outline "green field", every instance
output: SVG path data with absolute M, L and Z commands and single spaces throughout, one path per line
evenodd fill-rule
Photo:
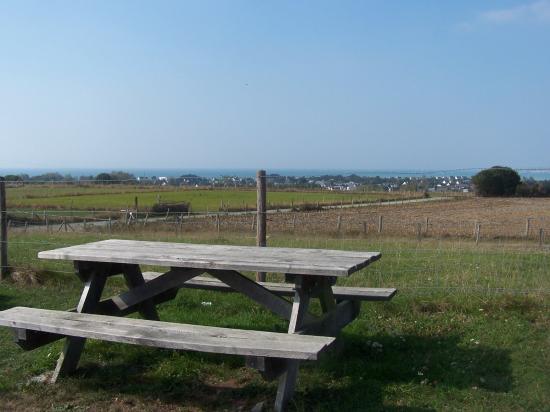
M 133 207 L 137 196 L 140 210 L 147 210 L 158 202 L 168 203 L 189 202 L 193 212 L 254 209 L 256 205 L 256 190 L 226 189 L 180 189 L 143 186 L 94 185 L 88 186 L 32 185 L 26 185 L 21 187 L 11 187 L 7 189 L 7 203 L 9 209 L 23 209 L 108 210 L 113 211 Z M 422 193 L 348 192 L 314 191 L 278 191 L 268 190 L 267 199 L 269 208 L 297 206 L 305 203 L 314 204 L 318 202 L 323 205 L 358 202 L 370 202 L 374 201 L 420 197 Z
M 550 410 L 550 354 L 549 253 L 519 243 L 496 241 L 479 245 L 457 240 L 425 240 L 345 239 L 310 237 L 299 238 L 281 235 L 269 237 L 270 246 L 307 247 L 382 251 L 383 259 L 353 276 L 346 282 L 354 285 L 399 287 L 399 294 L 389 303 L 363 303 L 360 317 L 343 331 L 344 349 L 339 355 L 330 355 L 317 363 L 303 363 L 296 394 L 289 409 L 296 411 L 405 411 L 466 410 L 537 411 Z M 276 390 L 276 382 L 264 382 L 255 371 L 243 368 L 243 358 L 154 349 L 93 341 L 88 342 L 78 374 L 52 386 L 29 382 L 30 378 L 53 369 L 61 343 L 55 343 L 31 352 L 24 352 L 12 343 L 9 330 L 0 329 L 0 396 L 6 410 L 88 410 L 139 410 L 225 411 L 250 410 L 255 403 L 265 400 L 270 407 Z M 14 280 L 0 283 L 0 309 L 17 305 L 61 309 L 75 306 L 81 288 L 68 263 L 36 260 L 38 250 L 98 240 L 107 236 L 97 233 L 60 233 L 56 234 L 11 234 L 9 255 L 17 273 Z M 237 294 L 187 290 L 180 292 L 176 300 L 160 305 L 160 315 L 163 320 L 250 329 L 285 331 L 285 323 Z M 110 236 L 143 239 L 236 244 L 253 244 L 254 239 L 226 234 L 222 237 L 195 234 L 176 237 L 167 233 L 135 232 Z M 111 279 L 107 295 L 118 293 L 124 288 L 120 279 Z

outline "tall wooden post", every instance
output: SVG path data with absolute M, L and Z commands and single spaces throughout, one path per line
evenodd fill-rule
M 266 170 L 258 170 L 256 175 L 257 185 L 257 237 L 256 242 L 257 246 L 262 247 L 266 246 Z M 266 272 L 256 272 L 256 279 L 258 281 L 265 282 L 266 278 Z
M 8 248 L 7 240 L 7 217 L 6 202 L 5 181 L 4 177 L 0 177 L 0 280 L 1 280 L 8 276 L 9 272 L 8 261 L 7 246 Z

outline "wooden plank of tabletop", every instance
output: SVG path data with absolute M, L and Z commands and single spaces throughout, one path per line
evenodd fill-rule
M 222 270 L 255 271 L 326 276 L 347 276 L 380 258 L 380 252 L 367 252 L 315 249 L 283 248 L 262 248 L 246 246 L 207 245 L 164 242 L 155 242 L 113 239 L 40 252 L 38 258 L 134 264 L 144 264 L 164 266 Z

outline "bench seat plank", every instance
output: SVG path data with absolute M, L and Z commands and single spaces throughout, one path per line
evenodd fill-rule
M 333 344 L 335 338 L 307 335 L 299 335 L 204 326 L 99 315 L 19 307 L 15 307 L 0 312 L 0 326 L 40 331 L 62 335 L 73 336 L 163 348 L 251 356 L 259 356 L 306 360 L 315 360 Z
M 362 252 L 318 249 L 280 248 L 276 247 L 264 248 L 246 246 L 212 245 L 111 239 L 47 251 L 40 252 L 37 257 L 47 259 L 62 259 L 66 260 L 134 264 L 147 264 L 151 265 L 219 270 L 254 271 L 325 276 L 346 276 L 365 267 L 372 262 L 379 259 L 381 255 L 379 252 Z
M 359 287 L 333 286 L 332 288 L 335 299 L 342 299 L 366 301 L 387 301 L 392 299 L 398 290 L 394 288 L 375 288 Z M 217 279 L 204 276 L 197 276 L 180 285 L 181 288 L 187 288 L 211 290 L 228 292 L 233 291 L 229 286 Z M 286 283 L 258 282 L 258 283 L 277 295 L 284 296 L 294 296 L 295 291 L 294 284 Z M 144 280 L 149 281 L 158 277 L 162 273 L 154 272 L 143 272 Z

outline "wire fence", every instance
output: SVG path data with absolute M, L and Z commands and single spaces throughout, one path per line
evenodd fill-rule
M 477 242 L 472 238 L 428 235 L 419 239 L 414 236 L 397 236 L 380 233 L 317 233 L 305 231 L 277 230 L 268 229 L 268 246 L 381 251 L 384 258 L 351 277 L 338 280 L 341 285 L 377 287 L 397 287 L 402 293 L 420 295 L 439 293 L 454 295 L 463 293 L 480 295 L 511 294 L 546 296 L 550 293 L 550 250 L 545 242 L 541 247 L 535 238 L 485 238 Z M 208 222 L 209 227 L 206 231 L 203 226 L 205 222 L 198 219 L 182 222 L 151 222 L 144 226 L 139 221 L 128 224 L 112 224 L 111 231 L 106 227 L 57 229 L 46 232 L 42 230 L 9 230 L 9 265 L 12 272 L 41 274 L 51 273 L 57 276 L 73 276 L 72 262 L 42 260 L 37 258 L 38 252 L 87 242 L 112 238 L 123 238 L 147 240 L 255 245 L 255 233 L 252 229 L 252 218 L 245 222 L 231 217 L 220 217 L 219 232 L 214 219 Z M 268 273 L 268 281 L 283 281 L 282 276 Z M 144 270 L 162 271 L 162 268 L 144 266 Z M 287 216 L 286 225 L 292 225 Z
M 392 208 L 373 205 L 369 208 L 358 206 L 351 208 L 322 208 L 318 210 L 303 212 L 288 209 L 271 210 L 267 212 L 267 225 L 270 233 L 309 234 L 313 233 L 334 236 L 361 236 L 365 237 L 388 236 L 419 239 L 444 237 L 470 239 L 477 243 L 493 239 L 528 240 L 542 246 L 547 245 L 547 235 L 550 231 L 550 201 L 547 201 L 548 210 L 539 211 L 535 210 L 507 210 L 497 211 L 485 210 L 485 204 L 479 205 L 478 214 L 467 209 L 452 214 L 452 204 L 429 207 L 396 205 Z M 8 213 L 8 228 L 14 231 L 51 233 L 60 231 L 85 232 L 95 231 L 112 233 L 136 230 L 186 232 L 224 232 L 255 233 L 257 213 L 253 211 L 195 213 L 185 212 L 141 213 L 131 209 L 124 209 L 99 213 L 80 210 L 31 212 L 26 210 L 10 209 Z

